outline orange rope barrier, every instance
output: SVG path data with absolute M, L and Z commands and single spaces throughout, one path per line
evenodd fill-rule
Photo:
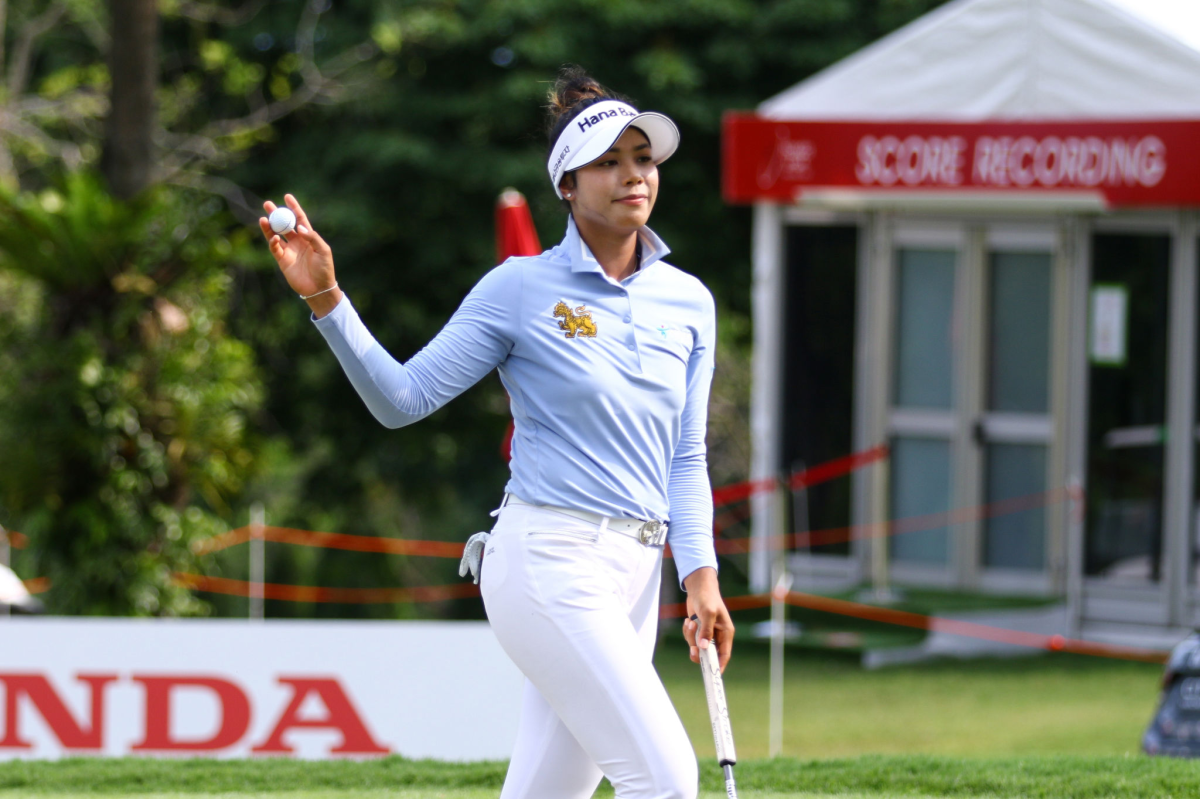
M 944 618 L 799 592 L 781 592 L 777 597 L 787 604 L 818 611 L 888 624 L 1005 643 L 1023 647 L 1109 658 L 1164 664 L 1171 653 L 1158 650 L 1104 644 L 1076 639 L 1069 639 L 1061 635 L 1047 635 L 1010 630 L 976 623 Z M 769 593 L 726 598 L 725 605 L 730 611 L 767 606 L 772 601 Z M 686 615 L 686 602 L 660 606 L 660 618 L 679 618 Z
M 300 602 L 359 604 L 388 603 L 430 602 L 479 596 L 478 585 L 466 582 L 459 584 L 402 588 L 331 588 L 263 583 L 263 595 L 265 599 Z M 177 572 L 172 575 L 177 584 L 199 591 L 246 597 L 250 595 L 251 585 L 248 581 Z
M 29 541 L 28 536 L 22 533 L 14 531 L 7 531 L 6 535 L 10 546 L 15 549 L 23 549 L 28 546 Z
M 805 608 L 891 624 L 1011 644 L 1031 648 L 1101 657 L 1165 664 L 1170 652 L 1164 651 L 1104 644 L 1076 639 L 1068 639 L 1061 635 L 1047 635 L 1010 630 L 964 621 L 931 616 L 804 593 L 790 591 L 780 595 L 780 599 L 788 604 Z
M 49 578 L 45 577 L 39 577 L 22 581 L 26 589 L 31 594 L 38 594 L 43 593 L 49 590 L 51 586 L 51 582 Z
M 308 531 L 289 528 L 265 526 L 261 528 L 263 540 L 297 545 L 365 552 L 451 558 L 462 558 L 464 543 L 402 539 Z M 249 541 L 252 536 L 252 528 L 247 526 L 198 542 L 193 549 L 198 554 L 206 554 L 222 550 Z
M 889 448 L 885 445 L 880 445 L 870 449 L 837 458 L 804 470 L 795 472 L 788 478 L 789 486 L 792 491 L 810 487 L 845 475 L 889 456 Z M 777 487 L 777 481 L 773 478 L 766 478 L 727 485 L 713 490 L 713 500 L 716 507 L 747 499 L 755 494 L 774 491 Z
M 792 474 L 789 480 L 789 488 L 794 491 L 832 480 L 889 457 L 890 451 L 888 445 L 879 445 L 870 449 L 837 458 Z
M 451 558 L 461 558 L 465 544 L 454 542 L 402 539 L 319 532 L 264 525 L 260 530 L 263 540 L 296 545 L 375 553 Z M 888 457 L 888 448 L 882 445 L 871 449 L 838 458 L 792 475 L 789 480 L 791 488 L 795 490 L 831 480 Z M 713 490 L 715 508 L 730 504 L 762 491 L 774 491 L 776 487 L 774 479 L 736 483 Z M 252 537 L 253 527 L 244 526 L 196 543 L 192 549 L 198 554 L 209 554 L 248 542 Z M 717 515 L 714 521 L 714 533 L 719 534 L 725 529 L 749 517 L 749 508 L 742 506 Z M 749 551 L 735 544 L 728 549 L 728 554 Z
M 1069 499 L 1076 499 L 1080 493 L 1075 487 L 1065 487 L 1053 491 L 1021 496 L 983 505 L 883 522 L 772 536 L 762 539 L 761 546 L 768 550 L 790 549 L 811 547 L 934 529 L 955 524 L 986 519 L 1051 505 Z M 716 540 L 714 544 L 718 554 L 743 554 L 755 548 L 755 538 L 744 537 L 735 539 Z
M 1012 498 L 985 505 L 876 523 L 772 536 L 763 539 L 761 545 L 768 550 L 804 548 L 928 530 L 955 524 L 991 518 L 1046 506 L 1080 496 L 1077 488 L 1066 487 L 1051 491 Z M 267 541 L 314 547 L 398 555 L 408 555 L 457 559 L 463 555 L 464 544 L 456 542 L 389 538 L 309 531 L 264 525 L 261 536 Z M 199 542 L 193 547 L 196 554 L 211 554 L 251 540 L 251 527 L 245 526 Z M 749 507 L 743 505 L 717 514 L 714 520 L 714 536 L 749 517 Z M 745 554 L 755 548 L 755 538 L 744 538 L 714 540 L 716 552 L 723 555 Z M 865 454 L 848 457 L 864 458 Z
M 787 604 L 818 611 L 900 626 L 994 641 L 1043 650 L 1164 664 L 1170 653 L 1164 651 L 1104 644 L 1065 637 L 1017 631 L 799 592 L 789 591 L 780 594 L 778 598 Z M 464 582 L 450 585 L 368 589 L 297 586 L 268 583 L 263 585 L 263 598 L 282 601 L 357 604 L 442 601 L 480 596 L 476 584 Z M 177 584 L 199 591 L 246 597 L 250 595 L 251 585 L 248 581 L 178 572 L 173 575 Z M 770 606 L 772 599 L 768 593 L 725 598 L 725 605 L 730 612 Z M 687 612 L 686 602 L 661 605 L 658 616 L 663 619 L 684 617 Z

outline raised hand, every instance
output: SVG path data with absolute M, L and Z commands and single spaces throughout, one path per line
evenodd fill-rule
M 337 288 L 324 293 L 317 294 L 336 285 L 335 271 L 331 248 L 315 231 L 303 209 L 293 195 L 285 194 L 285 203 L 295 214 L 297 222 L 295 231 L 282 236 L 273 232 L 266 217 L 259 218 L 259 226 L 268 243 L 270 250 L 290 287 L 300 296 L 318 295 L 307 301 L 317 317 L 324 316 L 340 302 L 343 293 Z M 263 204 L 268 215 L 277 208 L 273 202 L 268 201 Z

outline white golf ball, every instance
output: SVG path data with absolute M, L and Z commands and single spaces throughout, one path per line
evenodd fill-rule
M 269 216 L 268 220 L 271 228 L 276 234 L 283 234 L 291 232 L 295 229 L 296 223 L 296 217 L 293 211 L 286 207 L 277 207 Z

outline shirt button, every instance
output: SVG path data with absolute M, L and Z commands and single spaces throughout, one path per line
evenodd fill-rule
M 624 317 L 624 322 L 626 323 L 630 323 L 631 321 L 631 316 L 628 315 Z
M 627 345 L 629 350 L 632 351 L 636 348 L 635 347 L 634 343 L 630 343 Z
M 627 292 L 628 293 L 626 290 L 622 289 L 621 291 L 620 289 L 620 295 L 623 296 L 627 296 Z

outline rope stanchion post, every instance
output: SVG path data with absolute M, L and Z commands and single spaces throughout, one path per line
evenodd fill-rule
M 792 576 L 787 570 L 779 570 L 776 574 L 771 595 L 771 628 L 769 674 L 769 757 L 776 757 L 782 754 L 784 703 L 784 668 L 786 624 L 786 609 L 785 600 L 792 584 Z
M 265 547 L 264 529 L 266 523 L 264 505 L 260 502 L 255 502 L 250 507 L 249 545 L 249 618 L 253 621 L 260 621 L 264 619 Z
M 769 757 L 779 756 L 782 750 L 784 649 L 785 631 L 785 609 L 782 601 L 776 601 L 775 595 L 778 591 L 772 591 L 771 604 L 769 669 Z M 774 498 L 775 522 L 774 527 L 777 538 L 783 538 L 791 532 L 791 502 L 794 498 L 790 475 L 782 472 L 778 477 Z M 772 585 L 777 588 L 786 581 L 791 584 L 787 569 L 787 547 L 777 547 L 773 558 Z
M 11 549 L 8 534 L 4 527 L 0 524 L 0 565 L 7 567 L 11 565 Z M 8 617 L 11 611 L 6 604 L 0 604 L 0 618 Z

